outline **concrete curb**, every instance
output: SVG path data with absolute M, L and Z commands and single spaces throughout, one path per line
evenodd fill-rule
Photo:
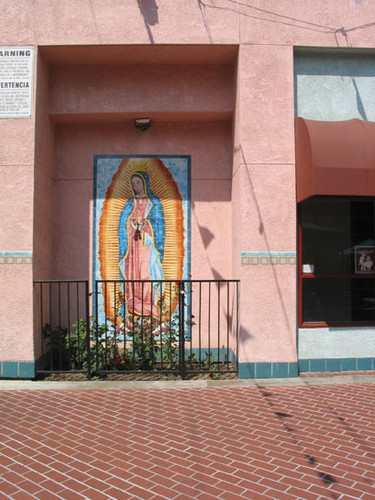
M 0 391 L 8 390 L 6 391 L 29 390 L 33 391 L 50 390 L 111 390 L 115 389 L 120 390 L 132 390 L 179 389 L 197 389 L 238 387 L 261 386 L 302 386 L 347 384 L 375 383 L 375 373 L 367 375 L 361 374 L 323 376 L 271 379 L 247 379 L 225 380 L 201 380 L 147 381 L 42 381 L 20 380 L 12 380 L 0 379 Z

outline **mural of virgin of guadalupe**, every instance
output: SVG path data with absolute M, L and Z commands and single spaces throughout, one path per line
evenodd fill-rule
M 162 266 L 164 254 L 165 228 L 164 212 L 161 202 L 150 190 L 148 174 L 144 172 L 135 172 L 130 179 L 130 185 L 133 195 L 124 206 L 120 216 L 118 229 L 119 245 L 119 279 L 127 280 L 125 292 L 126 302 L 126 312 L 123 305 L 121 311 L 121 316 L 159 316 L 158 308 L 162 291 L 162 283 L 144 284 L 140 281 L 132 282 L 132 280 L 164 280 L 164 274 Z
M 164 286 L 160 283 L 138 283 L 131 280 L 169 280 L 173 281 L 184 279 L 185 246 L 190 233 L 188 220 L 184 219 L 183 201 L 177 184 L 170 170 L 157 158 L 129 157 L 122 160 L 106 191 L 100 215 L 98 237 L 98 254 L 100 279 L 108 282 L 101 287 L 105 318 L 115 325 L 127 325 L 130 329 L 133 320 L 140 316 L 144 318 L 151 317 L 167 321 L 176 309 L 178 302 L 173 286 Z M 190 263 L 185 263 L 186 271 Z M 161 297 L 164 303 L 161 307 Z

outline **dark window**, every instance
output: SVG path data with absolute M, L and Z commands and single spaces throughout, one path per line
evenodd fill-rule
M 357 199 L 315 197 L 302 202 L 299 207 L 300 239 L 300 324 L 308 326 L 315 326 L 319 324 L 351 325 L 356 324 L 375 324 L 375 261 L 374 248 L 375 204 L 374 199 Z M 364 266 L 361 258 L 367 260 Z

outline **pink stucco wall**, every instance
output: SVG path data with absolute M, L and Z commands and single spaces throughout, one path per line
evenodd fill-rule
M 53 245 L 53 278 L 91 278 L 91 256 L 92 230 L 91 226 L 93 182 L 93 156 L 107 154 L 191 155 L 192 231 L 192 272 L 201 279 L 231 275 L 231 239 L 230 200 L 232 160 L 231 115 L 235 103 L 234 56 L 230 65 L 177 64 L 173 54 L 174 64 L 156 66 L 152 64 L 114 66 L 67 66 L 52 68 L 50 74 L 50 112 L 56 124 L 55 133 L 56 148 L 55 203 Z M 134 118 L 143 114 L 153 117 L 153 126 L 145 134 L 135 129 Z M 79 123 L 91 120 L 89 112 L 96 115 L 95 123 Z M 222 224 L 222 219 L 228 219 L 227 224 Z M 115 111 L 120 118 L 113 118 Z
M 239 54 L 238 111 L 239 116 L 236 122 L 236 146 L 237 152 L 235 165 L 232 197 L 237 207 L 233 215 L 241 213 L 241 230 L 236 231 L 237 245 L 241 251 L 256 252 L 291 252 L 296 250 L 296 224 L 294 146 L 294 135 L 293 56 L 291 47 L 259 46 L 246 46 L 241 46 Z M 241 279 L 241 307 L 240 362 L 286 362 L 296 361 L 296 266 L 242 266 L 237 271 Z
M 30 119 L 0 120 L 1 227 L 0 251 L 33 251 L 34 269 L 29 265 L 0 266 L 0 360 L 30 360 L 34 358 L 32 303 L 32 278 L 88 278 L 91 270 L 93 154 L 189 154 L 192 159 L 192 269 L 194 278 L 241 278 L 241 361 L 296 361 L 296 269 L 294 265 L 276 266 L 241 266 L 240 252 L 269 252 L 296 251 L 293 65 L 293 46 L 338 47 L 375 47 L 375 31 L 366 27 L 374 13 L 371 0 L 294 1 L 292 12 L 290 2 L 266 0 L 260 5 L 224 0 L 203 3 L 174 0 L 144 2 L 111 0 L 104 2 L 21 0 L 17 2 L 1 2 L 2 45 L 37 47 L 35 110 Z M 133 118 L 146 113 L 153 118 L 154 126 L 145 134 L 138 133 L 133 126 Z
M 33 260 L 33 279 L 51 279 L 53 249 L 52 245 L 53 237 L 54 178 L 55 174 L 54 149 L 55 149 L 53 127 L 48 117 L 49 97 L 49 72 L 47 64 L 42 57 L 38 57 L 36 69 L 37 76 L 35 122 L 35 145 L 34 168 L 34 207 Z M 34 329 L 34 356 L 37 360 L 42 355 L 42 340 L 39 309 L 41 305 L 38 291 L 34 285 L 34 315 L 33 319 Z M 46 307 L 47 297 L 45 297 L 43 306 Z
M 1 182 L 0 211 L 1 215 L 0 246 L 0 252 L 31 252 L 33 247 L 33 185 L 34 171 L 33 166 L 34 144 L 34 121 L 29 119 L 0 119 L 0 174 Z M 32 361 L 34 357 L 33 335 L 32 280 L 32 268 L 30 264 L 1 264 L 0 269 L 0 360 L 9 360 Z
M 347 46 L 347 40 L 340 30 L 367 25 L 374 14 L 372 0 L 335 0 L 328 2 L 321 0 L 309 5 L 303 0 L 295 0 L 291 9 L 290 1 L 282 0 L 275 5 L 274 0 L 267 0 L 258 5 L 227 0 L 216 0 L 212 3 L 181 0 L 154 1 L 146 2 L 110 0 L 104 3 L 97 1 L 88 3 L 71 0 L 45 2 L 44 0 L 20 0 L 16 3 L 2 2 L 1 28 L 3 43 L 10 45 L 50 45 L 148 44 L 152 40 L 156 44 L 233 44 L 280 45 Z M 350 40 L 353 47 L 371 47 L 374 43 L 374 34 L 372 29 L 358 29 L 350 32 Z
M 9 361 L 33 361 L 34 357 L 33 320 L 33 307 L 32 270 L 31 265 L 23 264 L 19 265 L 0 265 L 0 315 L 1 321 L 0 336 L 1 354 L 2 360 Z
M 121 66 L 96 65 L 92 66 L 66 66 L 54 68 L 51 72 L 50 87 L 50 114 L 55 115 L 73 113 L 137 113 L 144 111 L 170 112 L 174 114 L 195 111 L 230 111 L 233 107 L 233 84 L 230 67 L 225 66 L 165 64 L 139 64 L 135 63 Z
M 191 183 L 192 203 L 192 274 L 203 279 L 213 278 L 216 272 L 225 277 L 231 274 L 230 174 L 231 154 L 230 124 L 225 122 L 177 123 L 155 123 L 147 133 L 138 132 L 132 124 L 64 125 L 56 129 L 56 168 L 52 275 L 54 279 L 91 279 L 91 264 L 92 230 L 91 226 L 93 187 L 93 154 L 191 154 L 192 179 Z M 229 222 L 223 225 L 223 219 Z

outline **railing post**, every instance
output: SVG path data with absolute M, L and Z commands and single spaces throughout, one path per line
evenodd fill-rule
M 91 338 L 90 331 L 91 329 L 90 324 L 89 301 L 89 282 L 85 280 L 85 287 L 86 309 L 86 336 L 87 358 L 87 376 L 88 380 L 91 380 L 91 347 L 90 342 L 91 344 Z
M 183 280 L 178 282 L 179 294 L 179 371 L 182 379 L 185 379 L 185 338 L 184 323 L 185 325 L 184 316 L 184 308 L 185 304 L 184 295 L 184 284 Z
M 40 283 L 40 288 L 39 286 L 40 292 L 40 319 L 41 337 L 42 357 L 43 358 L 44 356 L 45 344 L 44 327 L 43 322 L 44 318 L 43 309 L 43 283 Z
M 99 318 L 98 311 L 98 303 L 99 287 L 99 283 L 96 279 L 95 284 L 95 298 L 94 296 L 95 304 L 95 369 L 97 373 L 99 365 L 98 359 L 99 353 L 99 333 L 98 316 Z M 103 283 L 102 286 L 103 288 Z
M 240 311 L 240 283 L 238 280 L 236 283 L 236 304 L 237 308 L 236 313 L 236 355 L 235 359 L 236 359 L 235 369 L 238 371 L 239 367 L 239 363 L 238 359 L 239 355 L 239 343 L 240 317 L 239 319 Z

